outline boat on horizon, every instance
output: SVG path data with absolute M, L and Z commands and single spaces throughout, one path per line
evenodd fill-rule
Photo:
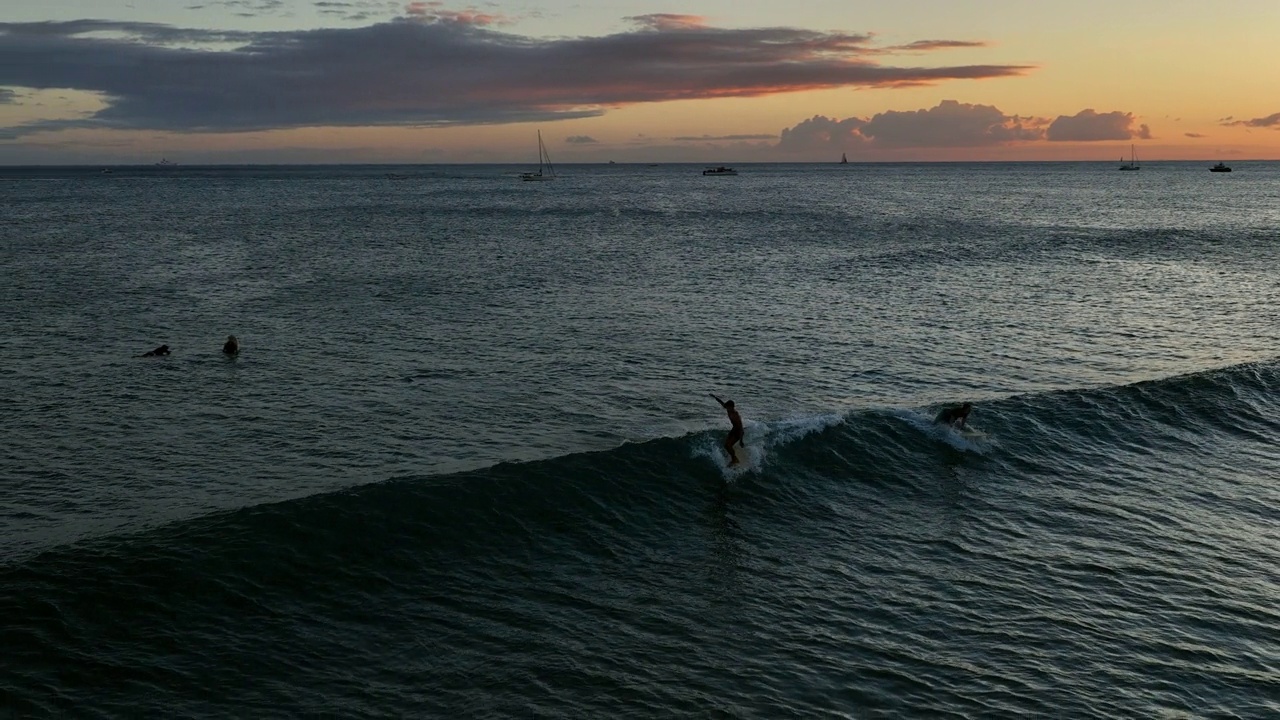
M 1219 162 L 1210 168 L 1210 172 L 1232 172 L 1232 169 L 1228 166 L 1221 162 Z
M 538 139 L 539 161 L 539 169 L 535 172 L 529 172 L 521 173 L 520 179 L 524 181 L 547 181 L 556 179 L 555 172 L 544 144 L 539 130 L 537 134 Z
M 160 162 L 155 163 L 156 168 L 157 167 L 171 168 L 177 166 L 177 164 L 162 158 Z
M 1136 171 L 1141 169 L 1136 160 L 1136 152 L 1133 145 L 1131 143 L 1131 157 L 1130 161 L 1126 163 L 1123 157 L 1121 159 L 1121 165 L 1118 170 L 1125 171 Z
M 848 162 L 847 157 L 845 153 L 842 153 L 842 156 L 839 164 L 848 164 Z
M 702 171 L 702 175 L 706 176 L 713 175 L 737 175 L 738 173 L 734 169 L 724 166 L 716 166 L 718 167 L 708 168 Z

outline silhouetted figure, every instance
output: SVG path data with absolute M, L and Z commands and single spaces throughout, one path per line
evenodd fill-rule
M 713 394 L 710 395 L 724 408 L 731 423 L 731 429 L 724 442 L 724 446 L 730 458 L 729 466 L 739 465 L 739 459 L 734 448 L 735 444 L 741 443 L 744 437 L 744 431 L 741 418 L 732 400 L 724 401 Z
M 153 350 L 143 353 L 141 357 L 169 356 L 171 353 L 168 345 L 161 345 Z
M 231 334 L 228 338 L 222 349 L 223 353 L 229 356 L 234 356 L 238 355 L 240 348 L 237 340 L 235 336 Z
M 966 427 L 967 419 L 972 409 L 972 403 L 966 402 L 959 407 L 947 408 L 941 411 L 935 419 L 936 423 L 943 424 L 962 429 Z

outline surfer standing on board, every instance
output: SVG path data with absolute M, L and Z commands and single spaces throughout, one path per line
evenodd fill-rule
M 739 460 L 734 449 L 734 445 L 739 443 L 743 440 L 744 432 L 742 421 L 732 400 L 726 401 L 722 400 L 713 394 L 710 395 L 725 409 L 732 426 L 730 431 L 724 442 L 724 446 L 730 458 L 729 466 L 739 465 Z
M 961 429 L 966 427 L 967 418 L 972 410 L 972 403 L 966 402 L 959 407 L 947 408 L 941 411 L 935 419 L 935 423 L 944 424 Z

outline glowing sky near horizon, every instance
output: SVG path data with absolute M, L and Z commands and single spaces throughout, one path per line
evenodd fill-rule
M 368 162 L 524 162 L 537 156 L 533 130 L 540 128 L 558 162 L 721 162 L 865 160 L 1115 160 L 1135 144 L 1142 159 L 1280 158 L 1280 5 L 1273 0 L 1078 2 L 1067 4 L 948 0 L 801 0 L 795 3 L 748 3 L 730 0 L 451 3 L 356 0 L 50 0 L 37 4 L 0 0 L 0 164 L 151 163 L 163 156 L 181 163 Z

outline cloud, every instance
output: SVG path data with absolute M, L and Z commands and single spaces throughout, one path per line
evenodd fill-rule
M 658 13 L 625 18 L 642 27 L 657 31 L 672 30 L 706 29 L 705 18 L 693 15 Z
M 569 144 L 594 144 L 598 142 L 597 140 L 589 136 L 581 135 L 573 136 L 566 137 L 565 142 Z
M 790 128 L 782 129 L 777 149 L 787 153 L 803 153 L 816 150 L 838 150 L 850 148 L 867 141 L 859 132 L 867 121 L 857 118 L 848 118 L 844 120 L 835 120 L 818 114 Z
M 894 147 L 971 147 L 1002 144 L 1016 141 L 1041 139 L 1043 132 L 1040 120 L 1007 115 L 993 106 L 966 104 L 944 99 L 936 108 L 906 112 L 890 111 L 876 115 L 860 129 L 860 134 L 878 145 Z
M 1219 123 L 1225 126 L 1266 127 L 1274 127 L 1280 130 L 1280 112 L 1265 117 L 1236 121 L 1230 116 L 1222 119 Z
M 222 7 L 235 11 L 231 14 L 241 17 L 255 17 L 261 15 L 271 14 L 282 11 L 285 5 L 284 0 L 210 0 L 200 5 L 187 6 L 188 10 L 199 10 L 211 7 Z
M 911 51 L 929 51 L 947 49 L 984 47 L 989 46 L 987 42 L 975 41 L 935 40 L 919 40 L 904 45 L 894 46 L 890 49 L 896 50 Z
M 1137 138 L 1151 139 L 1150 128 L 1144 124 L 1134 129 L 1135 116 L 1131 113 L 1116 111 L 1105 113 L 1098 113 L 1092 109 L 1085 109 L 1073 116 L 1059 116 L 1048 126 L 1047 137 L 1048 141 L 1068 141 L 1083 142 L 1121 140 Z
M 406 15 L 411 18 L 433 22 L 443 22 L 458 23 L 466 25 L 483 26 L 499 24 L 507 24 L 512 21 L 504 15 L 484 13 L 474 9 L 469 9 L 457 11 L 444 8 L 442 2 L 432 2 L 410 2 L 405 9 Z
M 851 150 L 860 146 L 877 148 L 940 147 L 980 147 L 1043 139 L 1045 119 L 1008 115 L 993 106 L 969 104 L 945 99 L 933 108 L 910 111 L 885 111 L 869 119 L 851 118 L 836 120 L 821 115 L 810 118 L 782 131 L 778 149 L 787 153 L 825 152 Z
M 634 30 L 598 37 L 538 38 L 494 30 L 501 17 L 473 11 L 448 11 L 435 2 L 410 5 L 409 17 L 363 27 L 271 32 L 200 30 L 158 24 L 87 20 L 64 22 L 0 23 L 0 86 L 75 89 L 98 94 L 107 105 L 89 118 L 46 121 L 13 129 L 21 133 L 77 127 L 205 132 L 229 132 L 317 126 L 435 126 L 488 124 L 592 117 L 625 105 L 676 100 L 758 96 L 817 89 L 932 85 L 951 80 L 1021 76 L 1032 69 L 1022 65 L 896 66 L 881 63 L 868 35 L 774 27 L 741 29 L 709 28 L 700 17 L 684 15 L 636 16 Z M 270 8 L 273 3 L 259 2 L 248 7 Z
M 1051 122 L 1046 118 L 1010 115 L 993 106 L 943 100 L 936 107 L 911 111 L 886 111 L 865 119 L 854 117 L 839 120 L 817 115 L 782 131 L 777 149 L 786 154 L 827 153 L 860 149 L 923 148 L 975 148 L 1063 139 L 1064 115 Z M 1124 132 L 1121 138 L 1150 137 L 1150 130 L 1144 125 L 1132 130 L 1133 114 L 1119 112 L 1100 115 L 1092 110 L 1085 110 L 1065 120 L 1083 119 L 1083 125 L 1088 134 L 1066 122 L 1066 128 L 1076 133 L 1071 139 L 1089 138 L 1102 139 L 1098 126 L 1112 133 Z M 1053 137 L 1055 125 L 1060 135 Z
M 319 14 L 338 18 L 348 22 L 363 22 L 373 18 L 387 19 L 397 15 L 397 4 L 384 0 L 319 0 L 312 3 Z
M 28 57 L 39 58 L 51 45 L 84 53 L 92 52 L 100 49 L 125 49 L 137 47 L 155 46 L 159 49 L 173 46 L 214 45 L 222 43 L 247 44 L 260 35 L 253 32 L 182 28 L 156 23 L 98 20 L 89 19 L 60 22 L 0 23 L 0 58 L 19 60 Z M 0 65 L 0 72 L 21 72 Z M 98 37 L 84 37 L 94 33 Z
M 1185 137 L 1192 138 L 1204 138 L 1208 136 L 1199 133 L 1189 132 L 1184 133 Z

